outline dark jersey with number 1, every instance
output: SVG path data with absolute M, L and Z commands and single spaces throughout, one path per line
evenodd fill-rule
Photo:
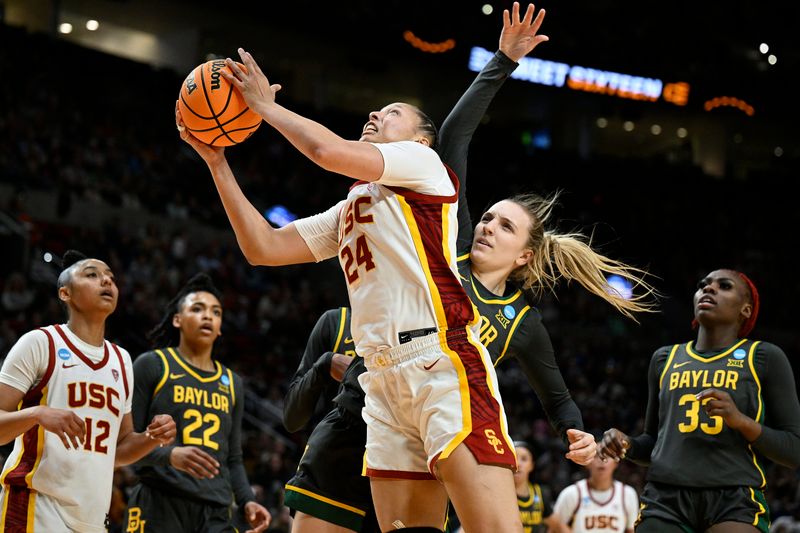
M 242 461 L 241 440 L 241 426 L 244 402 L 244 391 L 240 376 L 214 360 L 216 371 L 208 372 L 192 366 L 181 357 L 176 348 L 164 348 L 142 354 L 134 361 L 134 377 L 133 417 L 136 431 L 143 431 L 154 415 L 160 413 L 172 415 L 177 427 L 177 435 L 173 445 L 155 450 L 134 465 L 142 482 L 159 490 L 180 497 L 212 505 L 230 505 L 232 493 L 240 506 L 255 499 L 247 479 Z M 170 466 L 169 456 L 173 446 L 196 446 L 214 457 L 219 463 L 220 474 L 210 479 L 197 479 Z

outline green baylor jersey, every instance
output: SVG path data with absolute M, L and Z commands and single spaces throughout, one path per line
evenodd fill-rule
M 763 468 L 755 451 L 739 432 L 728 427 L 719 416 L 708 416 L 695 394 L 712 387 L 727 392 L 741 412 L 760 423 L 764 420 L 764 408 L 759 377 L 756 372 L 755 357 L 760 342 L 743 339 L 723 351 L 696 353 L 691 342 L 661 349 L 668 353 L 663 367 L 659 366 L 659 421 L 657 441 L 652 452 L 648 480 L 674 485 L 700 488 L 709 487 L 744 486 L 763 488 L 766 484 Z
M 552 510 L 544 499 L 541 488 L 538 484 L 528 482 L 529 494 L 528 499 L 522 499 L 517 495 L 518 506 L 523 527 L 523 533 L 545 533 L 548 529 L 543 520 L 552 514 Z
M 196 446 L 216 458 L 220 465 L 220 474 L 211 479 L 199 480 L 168 465 L 137 467 L 137 472 L 143 481 L 156 488 L 177 496 L 218 505 L 227 505 L 231 503 L 234 495 L 229 467 L 231 435 L 234 428 L 234 410 L 243 408 L 239 403 L 244 401 L 241 379 L 227 367 L 214 360 L 216 370 L 212 372 L 203 371 L 186 363 L 174 348 L 162 348 L 141 355 L 148 364 L 158 365 L 161 377 L 152 394 L 149 407 L 148 420 L 156 414 L 170 414 L 176 423 L 177 434 L 173 446 Z
M 525 324 L 525 318 L 529 313 L 538 314 L 538 311 L 529 304 L 523 292 L 518 289 L 502 297 L 492 294 L 473 278 L 468 256 L 461 256 L 458 262 L 458 267 L 462 285 L 470 300 L 477 309 L 480 319 L 480 341 L 487 349 L 495 367 L 501 359 L 515 357 L 520 349 L 527 346 L 528 341 L 527 328 L 519 326 Z

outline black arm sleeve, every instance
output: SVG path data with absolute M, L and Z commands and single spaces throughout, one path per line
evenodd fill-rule
M 528 336 L 528 342 L 525 348 L 519 351 L 516 356 L 522 370 L 525 374 L 529 383 L 535 391 L 551 425 L 564 442 L 568 442 L 566 431 L 572 428 L 583 430 L 583 423 L 581 413 L 571 396 L 555 359 L 554 350 L 548 332 L 540 320 L 532 320 L 535 315 L 531 315 Z
M 658 433 L 659 409 L 659 376 L 669 352 L 669 347 L 664 347 L 656 351 L 651 359 L 648 371 L 648 398 L 643 433 L 637 437 L 631 438 L 631 446 L 625 457 L 637 464 L 644 466 L 649 465 L 652 451 L 654 447 Z
M 454 171 L 460 182 L 458 218 L 459 227 L 458 232 L 457 248 L 459 255 L 470 250 L 473 230 L 466 197 L 467 158 L 469 145 L 473 135 L 491 102 L 504 82 L 518 65 L 498 50 L 494 57 L 487 63 L 455 106 L 445 120 L 440 130 L 439 153 L 442 161 Z
M 763 342 L 760 346 L 764 361 L 763 366 L 764 370 L 760 372 L 765 416 L 761 434 L 752 444 L 755 449 L 769 459 L 784 466 L 795 469 L 800 465 L 800 407 L 792 368 L 785 353 L 777 346 Z
M 339 321 L 341 313 L 339 309 L 326 311 L 316 323 L 308 340 L 301 362 L 290 383 L 284 402 L 283 422 L 286 429 L 290 432 L 296 432 L 303 428 L 314 414 L 315 408 L 326 386 L 334 381 L 330 374 L 330 367 L 333 354 L 330 351 L 335 344 Z
M 249 483 L 242 458 L 243 457 L 241 443 L 242 439 L 241 435 L 245 393 L 244 387 L 241 379 L 238 375 L 234 374 L 234 383 L 238 398 L 233 409 L 233 423 L 230 436 L 228 451 L 228 466 L 231 478 L 230 482 L 232 487 L 237 505 L 242 509 L 247 502 L 255 500 L 255 496 Z
M 144 432 L 151 419 L 150 412 L 151 402 L 157 385 L 163 376 L 165 370 L 161 358 L 154 352 L 147 352 L 137 357 L 133 364 L 134 378 L 134 392 L 132 400 L 132 415 L 135 432 Z M 168 466 L 171 452 L 174 446 L 157 447 L 149 454 L 136 462 L 136 466 Z

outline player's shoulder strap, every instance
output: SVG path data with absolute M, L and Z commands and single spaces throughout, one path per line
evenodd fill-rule
M 585 480 L 580 480 L 574 484 L 577 494 L 577 503 L 567 523 L 568 526 L 572 527 L 573 523 L 578 512 L 581 506 L 583 498 L 581 488 L 581 482 L 585 482 Z
M 47 338 L 48 346 L 48 361 L 47 368 L 40 380 L 32 389 L 27 392 L 23 400 L 23 405 L 28 406 L 26 400 L 38 402 L 43 390 L 47 385 L 54 371 L 56 363 L 56 354 L 54 337 L 52 332 L 53 326 L 48 326 L 37 329 L 44 333 Z
M 104 341 L 111 345 L 112 350 L 115 354 L 119 363 L 125 394 L 126 401 L 130 397 L 130 393 L 128 381 L 127 376 L 127 371 L 124 358 L 120 350 L 119 346 L 114 343 L 109 341 Z
M 163 371 L 162 375 L 158 383 L 154 389 L 152 397 L 155 397 L 167 381 L 170 373 L 169 359 L 166 355 L 164 351 L 166 348 L 156 349 L 155 348 L 154 352 L 159 359 L 160 359 L 162 363 Z

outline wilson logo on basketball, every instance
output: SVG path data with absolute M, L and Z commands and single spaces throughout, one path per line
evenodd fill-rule
M 215 90 L 221 88 L 220 79 L 221 75 L 220 70 L 225 67 L 225 62 L 222 60 L 212 61 L 210 78 L 211 80 L 211 90 Z

